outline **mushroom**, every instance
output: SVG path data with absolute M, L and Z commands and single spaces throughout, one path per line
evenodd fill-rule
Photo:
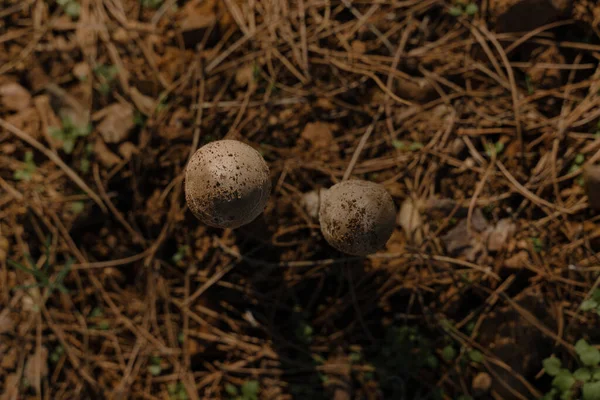
M 253 221 L 264 209 L 270 194 L 271 186 L 268 166 L 261 155 L 254 149 L 248 145 L 235 140 L 221 140 L 212 142 L 198 149 L 193 155 L 186 168 L 185 175 L 185 191 L 186 201 L 192 213 L 200 220 L 209 226 L 223 228 L 237 228 Z
M 376 183 L 360 180 L 349 180 L 334 185 L 326 192 L 319 213 L 319 218 L 322 232 L 329 245 L 347 254 L 358 256 L 364 256 L 375 252 L 383 247 L 390 237 L 394 229 L 396 221 L 396 211 L 392 198 L 382 185 Z

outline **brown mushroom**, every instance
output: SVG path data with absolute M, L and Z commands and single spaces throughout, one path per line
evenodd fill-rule
M 361 180 L 350 180 L 336 184 L 326 192 L 319 213 L 319 217 L 322 233 L 329 244 L 335 248 L 350 255 L 363 256 L 373 253 L 385 246 L 395 227 L 396 211 L 392 198 L 382 185 Z
M 254 149 L 248 145 L 234 140 L 223 140 L 212 142 L 202 147 L 195 152 L 186 168 L 185 175 L 185 192 L 187 205 L 195 216 L 209 226 L 224 228 L 237 228 L 253 221 L 264 209 L 270 194 L 271 186 L 268 166 L 261 155 Z

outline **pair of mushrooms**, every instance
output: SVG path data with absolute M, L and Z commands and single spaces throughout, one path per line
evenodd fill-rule
M 185 192 L 187 205 L 195 216 L 209 226 L 223 228 L 237 228 L 251 222 L 263 212 L 271 192 L 271 184 L 268 167 L 262 156 L 253 148 L 241 142 L 233 140 L 221 140 L 207 144 L 196 151 L 187 166 L 185 173 Z M 392 234 L 395 225 L 396 211 L 391 195 L 379 184 L 361 180 L 348 180 L 334 185 L 324 194 L 319 212 L 319 219 L 322 232 L 328 243 L 333 247 L 347 254 L 361 256 L 371 254 L 384 246 Z

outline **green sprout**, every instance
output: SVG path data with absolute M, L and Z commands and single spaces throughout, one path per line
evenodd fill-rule
M 30 181 L 33 175 L 37 168 L 35 163 L 33 160 L 33 153 L 30 151 L 26 151 L 24 158 L 24 165 L 22 169 L 15 171 L 13 176 L 15 180 L 26 181 Z
M 587 343 L 584 339 L 580 339 L 575 345 L 575 349 L 580 361 L 583 366 L 572 372 L 568 369 L 562 367 L 562 363 L 560 359 L 553 357 L 547 358 L 543 360 L 544 371 L 549 375 L 553 377 L 552 388 L 542 399 L 545 400 L 553 400 L 557 398 L 564 400 L 579 398 L 583 400 L 600 400 L 600 351 L 593 346 Z
M 178 382 L 176 383 L 172 383 L 167 386 L 167 390 L 169 395 L 169 399 L 172 400 L 188 400 L 189 398 L 187 391 L 184 384 L 182 382 Z
M 102 95 L 106 96 L 111 92 L 116 77 L 118 73 L 118 68 L 113 65 L 106 65 L 102 64 L 94 67 L 94 72 L 100 81 L 100 85 L 99 90 Z
M 84 127 L 82 127 L 75 125 L 70 117 L 66 116 L 62 118 L 62 128 L 53 127 L 49 127 L 49 132 L 51 136 L 63 142 L 63 151 L 67 154 L 71 154 L 79 137 L 87 137 L 91 132 L 92 128 L 89 124 Z
M 81 7 L 79 3 L 75 0 L 56 0 L 57 4 L 61 6 L 65 13 L 66 14 L 73 20 L 75 20 L 79 18 L 81 10 Z
M 225 390 L 232 400 L 258 400 L 258 395 L 260 390 L 260 386 L 258 381 L 254 380 L 249 380 L 251 381 L 244 382 L 239 389 L 235 386 L 229 383 L 225 383 Z
M 72 268 L 73 260 L 69 258 L 64 265 L 59 271 L 53 281 L 51 279 L 51 275 L 49 259 L 49 246 L 47 249 L 46 260 L 40 269 L 29 255 L 27 255 L 29 267 L 12 260 L 7 260 L 9 266 L 15 269 L 29 274 L 36 279 L 36 283 L 31 285 L 18 286 L 13 289 L 16 290 L 27 290 L 33 288 L 47 288 L 49 297 L 55 289 L 63 293 L 68 293 L 67 288 L 62 284 L 65 278 Z

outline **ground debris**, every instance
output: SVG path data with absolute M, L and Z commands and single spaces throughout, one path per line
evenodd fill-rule
M 100 111 L 104 116 L 104 118 L 97 128 L 106 143 L 119 143 L 126 139 L 135 125 L 134 118 L 134 110 L 129 104 L 115 103 Z
M 32 98 L 30 94 L 27 90 L 17 83 L 13 82 L 9 82 L 4 84 L 0 86 L 0 104 L 9 110 L 14 111 L 21 111 L 29 107 L 31 103 Z
M 590 207 L 596 210 L 600 210 L 600 165 L 586 165 L 583 170 L 585 182 L 586 191 Z

